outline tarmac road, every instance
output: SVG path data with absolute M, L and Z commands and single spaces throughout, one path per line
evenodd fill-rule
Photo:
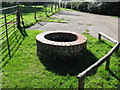
M 80 33 L 82 33 L 86 31 L 86 29 L 88 29 L 91 36 L 92 35 L 93 37 L 97 37 L 98 32 L 102 32 L 116 40 L 118 40 L 118 18 L 116 17 L 114 17 L 102 15 L 87 13 L 75 11 L 65 10 L 63 10 L 59 12 L 58 13 L 53 15 L 52 17 L 63 18 L 64 18 L 66 22 L 67 20 L 67 23 L 63 23 L 47 22 L 40 22 L 28 28 L 28 29 L 33 30 L 49 31 L 58 30 L 68 31 L 72 31 Z

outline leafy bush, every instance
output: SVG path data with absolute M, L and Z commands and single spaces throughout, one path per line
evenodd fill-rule
M 79 10 L 80 11 L 94 13 L 98 14 L 113 15 L 118 16 L 119 12 L 119 9 L 118 9 L 120 2 L 81 2 L 83 3 L 79 2 L 73 2 L 72 5 L 72 9 Z M 66 7 L 69 8 L 71 8 L 71 3 L 67 3 Z

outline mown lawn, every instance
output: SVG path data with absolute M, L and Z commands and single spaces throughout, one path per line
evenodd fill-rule
M 26 7 L 21 5 L 20 10 L 21 13 L 23 18 L 25 27 L 28 27 L 38 22 L 39 21 L 54 22 L 62 22 L 63 18 L 61 19 L 60 19 L 53 17 L 47 17 L 45 14 L 45 10 L 43 9 L 46 9 L 42 6 L 37 6 L 35 9 L 35 6 Z M 16 45 L 16 42 L 20 44 L 22 41 L 22 40 L 18 38 L 21 38 L 19 30 L 15 27 L 17 26 L 16 24 L 14 25 L 15 21 L 16 23 L 16 14 L 12 15 L 11 15 L 6 18 L 8 23 L 10 21 L 11 21 L 8 25 L 7 23 L 7 28 L 10 28 L 8 29 L 7 30 L 8 34 L 9 32 L 8 37 L 9 37 L 8 41 L 10 45 L 10 49 L 14 52 L 18 49 L 15 50 L 16 47 L 19 47 L 19 45 Z M 7 51 L 8 53 L 8 44 L 6 38 L 6 29 L 5 24 L 4 26 L 0 28 L 0 36 L 1 40 L 0 41 L 1 45 L 0 50 L 1 50 L 0 52 L 2 55 L 2 59 L 0 59 L 0 62 L 5 63 L 6 63 L 6 58 L 8 58 L 7 55 L 8 57 Z M 15 8 L 13 9 L 3 10 L 1 14 L 0 13 L 0 17 L 3 17 L 6 12 L 6 15 L 8 15 L 8 14 L 13 12 L 17 9 Z M 56 11 L 54 6 L 53 11 L 53 12 L 47 12 L 48 16 L 50 16 L 59 11 L 58 8 Z M 1 26 L 5 23 L 5 19 L 3 18 L 4 19 L 0 19 L 0 26 Z M 39 17 L 39 19 L 38 17 L 36 21 L 34 18 L 34 13 L 36 10 L 36 16 Z M 46 8 L 49 10 L 47 11 L 50 11 L 50 8 Z M 10 20 L 15 19 L 12 21 Z M 1 63 L 0 63 L 0 65 L 1 67 Z M 23 26 L 22 24 L 20 25 Z M 22 20 L 20 21 L 22 22 Z
M 61 20 L 64 20 L 64 18 L 60 18 L 50 17 L 51 16 L 57 12 L 61 10 L 56 9 L 58 10 L 55 10 L 55 6 L 53 6 L 53 10 L 51 13 L 51 10 L 48 6 L 47 11 L 48 18 L 45 13 L 45 8 L 42 6 L 36 6 L 36 9 L 35 6 L 31 6 L 33 7 L 21 7 L 21 11 L 24 19 L 25 27 L 28 27 L 34 24 L 39 21 L 48 22 L 54 22 L 65 23 Z M 35 14 L 34 14 L 36 12 L 36 17 L 37 17 L 35 21 L 34 16 Z
M 77 88 L 77 84 L 78 84 L 77 80 L 76 75 L 70 75 L 69 73 L 66 75 L 61 75 L 52 71 L 53 70 L 48 70 L 39 59 L 36 54 L 36 42 L 35 38 L 37 34 L 41 33 L 41 31 L 33 30 L 27 30 L 28 37 L 23 38 L 19 38 L 21 41 L 21 43 L 14 42 L 19 46 L 19 47 L 17 51 L 12 53 L 15 53 L 11 59 L 8 59 L 8 61 L 2 68 L 2 88 Z M 117 79 L 110 75 L 108 71 L 105 70 L 105 63 L 99 67 L 95 73 L 96 74 L 92 74 L 85 79 L 85 88 L 117 88 L 119 87 L 119 83 Z M 94 57 L 99 59 L 100 58 L 106 54 L 114 45 L 106 41 L 101 42 L 87 34 L 84 35 L 88 38 L 87 47 L 87 49 Z M 114 74 L 118 77 L 120 77 L 120 73 L 119 72 L 118 67 L 120 64 L 120 56 L 117 52 L 117 54 L 113 54 L 113 55 L 111 58 L 111 62 L 110 67 Z M 87 58 L 92 60 L 93 57 L 88 56 Z M 119 52 L 120 54 L 120 50 L 119 48 Z M 79 66 L 78 68 L 80 68 Z M 80 73 L 79 71 L 78 73 Z
M 32 6 L 26 7 L 22 5 L 20 7 L 20 15 L 21 13 L 24 20 L 25 27 L 28 27 L 38 22 L 38 21 L 51 22 L 58 22 L 63 23 L 65 22 L 61 20 L 64 20 L 64 18 L 60 18 L 50 17 L 51 16 L 57 12 L 61 10 L 57 9 L 55 11 L 55 6 L 53 6 L 53 10 L 51 13 L 51 10 L 48 6 L 47 11 L 47 15 L 45 14 L 45 10 L 44 6 L 36 6 L 36 9 L 35 6 Z M 1 15 L 0 13 L 0 17 L 4 16 L 5 12 L 7 16 L 8 14 L 13 12 L 18 9 L 14 8 L 12 9 L 4 10 L 3 10 Z M 13 19 L 16 18 L 16 14 L 12 15 L 11 15 L 7 17 L 7 22 L 8 22 Z M 4 19 L 0 19 L 0 24 L 6 23 L 5 22 L 5 20 Z M 35 19 L 34 20 L 35 13 L 36 11 L 36 17 L 39 17 Z M 16 22 L 16 20 L 12 21 L 15 22 Z M 22 23 L 22 18 L 21 21 Z M 4 26 L 3 28 L 5 28 Z

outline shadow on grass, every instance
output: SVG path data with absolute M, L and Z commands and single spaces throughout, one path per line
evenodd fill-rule
M 48 70 L 59 75 L 64 75 L 62 76 L 70 75 L 72 76 L 77 75 L 83 71 L 94 63 L 98 60 L 90 51 L 86 50 L 82 56 L 72 57 L 71 61 L 70 58 L 65 58 L 67 59 L 62 61 L 60 60 L 59 59 L 64 56 L 57 57 L 56 60 L 52 61 L 54 60 L 50 59 L 50 57 L 41 57 L 40 59 L 43 64 L 46 68 Z M 92 72 L 94 73 L 97 71 Z
M 108 47 L 112 48 L 114 47 L 112 45 L 105 42 L 105 40 L 101 40 L 97 42 L 100 43 L 105 43 L 103 44 L 110 46 Z
M 118 80 L 120 83 L 120 78 L 113 73 L 113 70 L 112 72 L 109 68 L 108 71 L 111 75 L 112 76 Z
M 114 72 L 109 68 L 108 70 L 109 74 L 115 78 L 120 82 L 120 77 L 114 74 Z M 120 58 L 120 46 L 117 52 L 116 50 L 115 56 L 118 58 Z M 118 64 L 118 74 L 120 71 L 119 67 L 120 65 L 120 64 Z M 119 61 L 118 60 L 118 62 L 119 62 Z
M 14 55 L 22 43 L 25 37 L 18 31 L 20 30 L 17 30 L 13 32 L 14 33 L 10 35 L 8 39 L 8 42 L 8 43 L 7 42 L 7 40 L 3 42 L 1 50 L 2 58 L 3 59 L 1 59 L 3 64 L 2 67 L 4 67 L 11 58 L 13 58 Z M 8 44 L 9 43 L 9 44 L 10 50 L 9 48 L 10 53 L 8 53 Z
M 44 26 L 46 23 L 43 24 L 42 21 L 40 24 L 40 20 L 35 19 L 38 24 L 42 26 Z

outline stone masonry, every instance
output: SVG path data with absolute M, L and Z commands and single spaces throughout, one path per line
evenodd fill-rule
M 39 33 L 36 37 L 37 50 L 37 54 L 40 58 L 41 59 L 45 60 L 58 61 L 58 60 L 63 61 L 69 61 L 74 60 L 79 56 L 83 55 L 83 53 L 86 48 L 87 38 L 83 35 L 78 33 L 67 31 L 47 31 L 49 32 L 44 32 L 40 34 Z

